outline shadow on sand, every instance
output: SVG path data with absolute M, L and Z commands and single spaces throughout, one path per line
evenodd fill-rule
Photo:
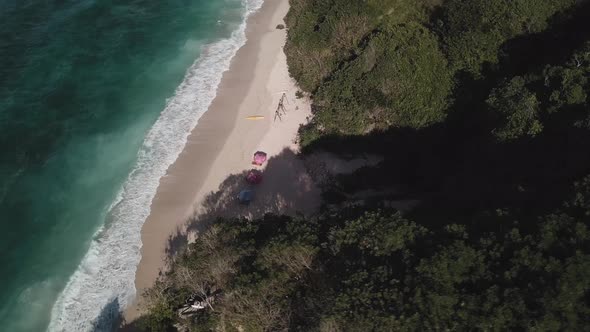
M 252 168 L 262 170 L 263 181 L 255 185 L 249 184 L 246 180 L 247 171 L 228 176 L 222 183 L 217 191 L 209 193 L 202 201 L 197 202 L 199 207 L 183 229 L 170 236 L 166 249 L 167 259 L 172 259 L 188 242 L 190 234 L 197 234 L 201 232 L 219 218 L 242 218 L 252 219 L 261 217 L 268 213 L 285 214 L 291 215 L 315 212 L 321 204 L 320 191 L 308 173 L 303 160 L 291 150 L 287 148 L 276 156 L 269 158 L 265 167 L 262 169 L 253 165 Z M 240 203 L 237 197 L 240 191 L 245 189 L 253 189 L 255 193 L 253 201 L 246 205 Z
M 93 332 L 109 332 L 115 330 L 117 326 L 121 323 L 121 310 L 118 298 L 113 298 L 108 304 L 104 306 L 96 320 L 93 323 Z

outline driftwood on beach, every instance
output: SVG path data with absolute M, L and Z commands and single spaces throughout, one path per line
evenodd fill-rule
M 208 290 L 207 295 L 193 294 L 186 300 L 184 305 L 178 310 L 179 317 L 188 316 L 193 315 L 202 310 L 209 309 L 214 311 L 213 305 L 219 296 L 222 290 L 217 290 L 211 294 Z
M 282 115 L 286 115 L 286 109 L 284 105 L 284 104 L 286 100 L 288 104 L 288 102 L 286 97 L 286 93 L 283 93 L 281 97 L 277 106 L 277 109 L 275 110 L 275 114 L 274 121 L 276 121 L 277 116 L 282 122 Z

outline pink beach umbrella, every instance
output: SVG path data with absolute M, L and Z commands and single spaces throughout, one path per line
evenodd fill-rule
M 261 151 L 257 151 L 254 155 L 253 159 L 252 164 L 260 166 L 267 160 L 267 155 L 266 153 Z

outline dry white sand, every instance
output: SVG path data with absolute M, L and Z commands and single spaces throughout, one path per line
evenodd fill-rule
M 295 98 L 297 87 L 289 75 L 283 47 L 286 39 L 286 31 L 276 29 L 277 24 L 284 24 L 283 19 L 289 9 L 288 0 L 266 0 L 262 8 L 248 19 L 246 35 L 248 40 L 235 56 L 228 71 L 224 73 L 217 95 L 209 109 L 199 120 L 198 125 L 194 128 L 182 153 L 160 181 L 160 185 L 151 206 L 151 212 L 142 229 L 142 258 L 136 273 L 137 300 L 125 313 L 126 322 L 132 322 L 141 312 L 141 296 L 143 290 L 151 286 L 161 271 L 165 269 L 167 260 L 187 239 L 187 234 L 199 229 L 209 220 L 218 216 L 245 216 L 256 217 L 268 212 L 291 214 L 299 212 L 306 214 L 313 213 L 320 204 L 319 191 L 305 171 L 303 163 L 295 154 L 297 147 L 294 142 L 298 128 L 311 115 L 309 100 Z M 240 190 L 248 186 L 244 179 L 244 172 L 252 168 L 251 162 L 253 154 L 258 150 L 268 152 L 269 159 L 264 167 L 263 182 L 255 187 L 256 199 L 248 206 L 239 205 L 235 197 Z M 284 92 L 286 113 L 275 120 L 275 111 Z M 264 115 L 264 120 L 246 120 L 249 115 Z

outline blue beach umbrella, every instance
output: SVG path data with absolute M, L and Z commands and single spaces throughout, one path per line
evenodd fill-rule
M 243 204 L 247 204 L 251 202 L 254 197 L 254 191 L 249 189 L 247 189 L 241 191 L 238 196 L 239 201 Z

